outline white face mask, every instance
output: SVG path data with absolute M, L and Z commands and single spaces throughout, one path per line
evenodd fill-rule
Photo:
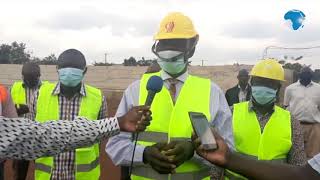
M 166 51 L 162 51 L 158 52 L 158 56 L 161 58 L 166 59 L 170 59 L 182 54 L 184 52 L 179 51 L 165 50 Z
M 184 60 L 184 56 L 182 55 L 183 53 L 179 51 L 174 51 L 169 50 L 165 51 L 162 51 L 158 52 L 158 56 L 160 57 L 157 62 L 164 71 L 168 73 L 173 75 L 178 74 L 184 70 L 187 64 Z M 172 61 L 170 59 L 176 59 Z M 176 56 L 180 56 L 181 57 L 179 57 Z

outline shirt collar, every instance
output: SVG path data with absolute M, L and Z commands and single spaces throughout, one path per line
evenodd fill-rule
M 299 79 L 297 83 L 301 86 L 308 87 L 315 85 L 314 84 L 314 82 L 312 81 L 306 86 L 302 85 Z
M 253 101 L 251 97 L 249 101 L 248 109 L 250 112 L 253 111 L 255 111 L 255 107 L 253 105 Z M 275 108 L 275 104 L 274 104 L 272 109 L 271 114 L 274 112 Z
M 42 86 L 42 81 L 40 79 L 37 86 L 37 88 L 40 88 L 41 84 Z M 26 88 L 24 81 L 22 81 L 22 87 L 25 88 Z
M 180 77 L 174 78 L 176 79 L 183 83 L 186 81 L 189 74 L 188 75 L 188 71 L 186 71 L 186 72 L 179 76 Z M 162 70 L 161 72 L 161 76 L 164 81 L 169 80 L 167 79 L 172 79 L 172 77 L 166 72 Z
M 59 95 L 61 90 L 60 87 L 60 82 L 58 82 L 55 87 L 52 93 L 52 95 Z M 85 97 L 86 96 L 86 92 L 85 88 L 84 83 L 81 83 L 80 95 L 84 96 Z
M 249 84 L 247 84 L 244 90 L 244 91 L 248 90 Z M 239 84 L 238 83 L 238 87 L 241 91 L 242 90 Z

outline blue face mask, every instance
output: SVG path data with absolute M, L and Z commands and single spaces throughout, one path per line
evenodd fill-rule
M 168 51 L 164 51 L 158 52 L 159 57 L 160 57 L 157 62 L 164 71 L 170 74 L 172 74 L 174 75 L 179 73 L 183 71 L 187 65 L 185 61 L 184 62 L 184 57 L 180 51 L 174 51 L 166 50 Z M 169 59 L 171 59 L 176 59 L 173 61 Z
M 277 90 L 274 90 L 274 89 L 262 86 L 252 86 L 252 95 L 254 99 L 258 104 L 263 105 L 264 105 L 275 102 L 276 98 L 276 96 Z
M 74 68 L 63 68 L 58 70 L 59 77 L 59 81 L 64 85 L 68 87 L 74 87 L 78 85 L 82 81 L 83 77 L 83 73 L 84 71 L 80 69 Z

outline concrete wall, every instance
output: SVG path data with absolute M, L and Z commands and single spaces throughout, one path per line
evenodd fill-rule
M 131 83 L 135 80 L 139 79 L 141 75 L 146 71 L 146 67 L 136 67 L 114 66 L 103 67 L 101 66 L 89 66 L 88 71 L 85 77 L 85 81 L 90 84 L 103 89 L 118 90 L 123 90 Z M 250 69 L 250 66 L 236 66 L 229 65 L 225 66 L 207 66 L 209 67 L 192 66 L 190 69 L 190 73 L 196 75 L 209 78 L 218 84 L 224 89 L 231 87 L 236 81 L 235 77 L 239 69 L 244 68 Z M 21 65 L 0 65 L 0 80 L 2 84 L 6 85 L 10 85 L 16 80 L 21 80 Z M 56 67 L 52 65 L 42 65 L 41 68 L 42 77 L 41 78 L 42 80 L 57 81 L 57 76 Z

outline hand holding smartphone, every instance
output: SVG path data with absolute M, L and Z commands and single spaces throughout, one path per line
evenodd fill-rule
M 195 112 L 189 112 L 189 116 L 194 130 L 197 136 L 200 138 L 201 142 L 202 145 L 205 150 L 213 150 L 217 149 L 217 146 L 216 141 L 210 127 L 210 125 L 206 117 L 203 113 Z

